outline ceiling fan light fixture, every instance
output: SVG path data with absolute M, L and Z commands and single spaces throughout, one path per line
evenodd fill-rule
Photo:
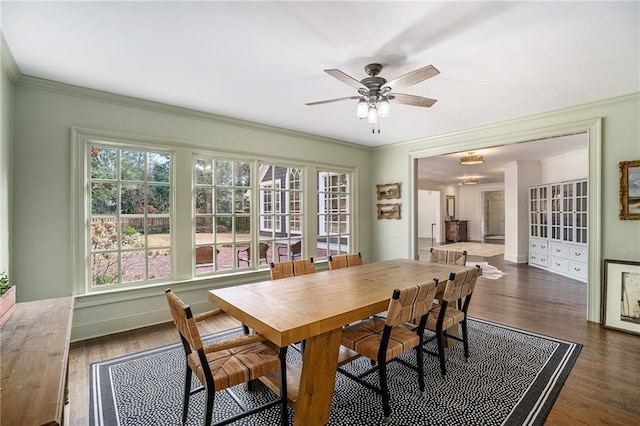
M 380 118 L 385 118 L 389 116 L 390 110 L 389 100 L 385 97 L 381 97 L 377 104 L 378 114 Z
M 368 112 L 367 119 L 368 123 L 373 124 L 377 123 L 378 121 L 378 111 L 375 106 L 370 106 Z
M 465 178 L 463 182 L 466 185 L 473 185 L 478 184 L 478 179 L 477 179 L 473 177 L 467 177 L 469 178 Z
M 361 119 L 366 118 L 367 118 L 368 115 L 368 111 L 369 107 L 367 102 L 365 98 L 360 98 L 360 99 L 357 105 L 357 117 Z
M 468 165 L 479 164 L 484 163 L 484 159 L 482 155 L 477 155 L 476 156 L 474 152 L 469 152 L 467 156 L 462 157 L 459 162 L 462 165 Z

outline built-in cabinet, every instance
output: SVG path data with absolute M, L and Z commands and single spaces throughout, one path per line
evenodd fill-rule
M 587 248 L 588 226 L 588 188 L 586 179 L 581 180 L 553 183 L 534 186 L 529 188 L 529 265 L 538 267 L 585 282 L 587 281 L 587 272 L 588 252 Z

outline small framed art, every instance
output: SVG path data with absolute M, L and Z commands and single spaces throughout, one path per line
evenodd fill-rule
M 377 219 L 400 219 L 400 203 L 395 203 L 393 204 L 377 204 Z
M 605 259 L 604 277 L 602 323 L 602 327 L 640 335 L 640 262 Z
M 377 200 L 392 199 L 396 199 L 400 198 L 400 183 L 392 183 L 390 184 L 380 184 L 376 185 L 377 191 Z
M 625 161 L 619 163 L 620 188 L 620 212 L 619 217 L 623 220 L 640 220 L 640 160 L 634 161 Z

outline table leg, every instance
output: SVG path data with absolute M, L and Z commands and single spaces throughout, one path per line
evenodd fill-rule
M 294 426 L 321 426 L 329 422 L 330 411 L 335 384 L 335 380 L 342 330 L 336 329 L 323 334 L 306 339 L 298 396 L 295 406 Z

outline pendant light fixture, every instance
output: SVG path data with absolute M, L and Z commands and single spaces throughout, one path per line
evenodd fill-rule
M 478 179 L 477 179 L 473 177 L 468 177 L 464 179 L 463 183 L 466 185 L 473 185 L 478 184 Z
M 484 157 L 480 155 L 476 155 L 473 151 L 468 153 L 469 155 L 462 157 L 459 162 L 462 165 L 468 165 L 479 164 L 484 163 Z

